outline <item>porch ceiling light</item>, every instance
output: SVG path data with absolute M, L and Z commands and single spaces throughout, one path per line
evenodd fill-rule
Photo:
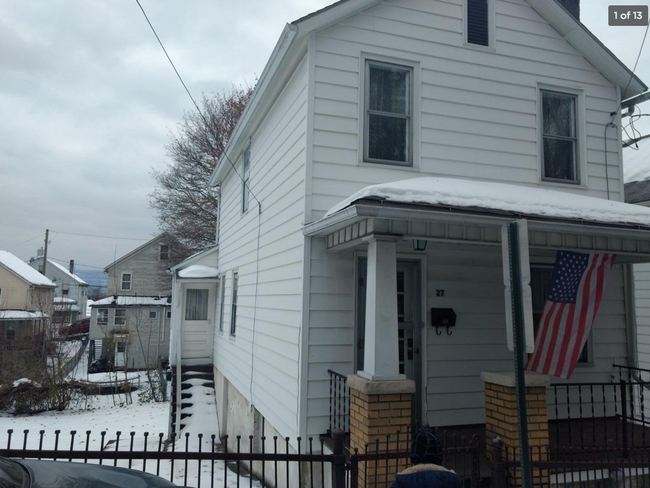
M 427 240 L 413 239 L 413 249 L 416 251 L 425 251 L 427 246 Z

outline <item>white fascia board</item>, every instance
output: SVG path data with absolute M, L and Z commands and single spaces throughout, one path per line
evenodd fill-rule
M 172 271 L 183 269 L 211 255 L 219 250 L 219 246 L 216 245 L 212 247 L 203 251 L 197 253 L 189 257 L 177 264 L 169 268 Z
M 288 71 L 285 59 L 290 58 L 288 54 L 290 50 L 295 51 L 295 39 L 299 29 L 294 25 L 287 23 L 259 79 L 252 95 L 244 110 L 214 171 L 209 180 L 209 187 L 218 185 L 225 168 L 230 166 L 228 158 L 234 163 L 251 133 L 254 120 L 259 120 L 272 104 L 274 100 L 272 93 L 285 84 L 282 82 L 285 77 L 280 75 L 281 69 Z
M 530 5 L 546 20 L 574 47 L 611 82 L 620 87 L 622 92 L 629 85 L 626 92 L 622 94 L 622 99 L 626 99 L 644 92 L 649 88 L 637 77 L 581 23 L 575 19 L 556 1 L 542 0 L 527 0 Z

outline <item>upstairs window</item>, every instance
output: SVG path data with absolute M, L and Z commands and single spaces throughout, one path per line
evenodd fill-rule
M 237 310 L 238 288 L 238 272 L 233 272 L 232 291 L 231 315 L 230 322 L 230 334 L 234 336 L 236 333 L 236 322 Z
M 366 61 L 365 138 L 365 160 L 371 162 L 404 165 L 412 165 L 412 116 L 412 68 L 386 63 L 374 61 Z
M 132 289 L 132 274 L 130 273 L 122 273 L 121 276 L 121 282 L 120 286 L 122 291 L 128 291 Z
M 242 185 L 242 213 L 246 213 L 249 208 L 249 197 L 250 166 L 250 142 L 246 148 L 243 155 L 243 163 L 242 176 L 243 180 Z
M 62 295 L 64 296 L 68 296 L 69 294 L 69 289 L 62 289 Z
M 149 314 L 149 319 L 156 319 L 157 317 L 157 311 L 151 311 L 150 309 Z
M 467 0 L 466 25 L 467 39 L 467 43 L 482 46 L 490 46 L 489 25 L 489 0 Z
M 161 261 L 164 260 L 169 260 L 170 256 L 170 247 L 169 245 L 161 244 L 160 247 L 159 258 Z
M 106 325 L 108 322 L 108 309 L 103 308 L 105 309 L 100 308 L 99 310 L 98 308 L 97 320 L 97 324 L 100 325 Z
M 551 91 L 541 90 L 542 129 L 542 175 L 544 180 L 571 183 L 579 183 L 578 166 L 577 162 L 578 156 L 578 148 L 576 110 L 577 99 L 575 95 Z
M 115 309 L 114 324 L 114 325 L 118 326 L 125 325 L 126 323 L 126 309 Z

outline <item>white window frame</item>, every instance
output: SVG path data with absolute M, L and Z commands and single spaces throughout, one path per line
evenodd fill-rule
M 159 247 L 159 261 L 168 261 L 170 258 L 171 250 L 171 246 L 168 244 L 160 244 Z M 163 247 L 167 247 L 167 254 L 166 252 L 167 257 L 163 259 L 163 250 L 162 252 Z
M 244 214 L 248 211 L 250 202 L 250 183 L 251 149 L 251 142 L 249 141 L 246 146 L 243 152 L 242 157 L 242 204 L 242 214 Z
M 230 320 L 230 335 L 234 337 L 236 336 L 237 320 L 237 312 L 239 292 L 239 274 L 238 270 L 234 270 L 232 275 L 231 298 L 231 305 L 230 309 L 231 313 Z
M 219 331 L 223 333 L 224 327 L 225 300 L 226 276 L 226 274 L 222 274 L 220 282 L 220 308 L 219 312 L 220 316 L 219 323 Z
M 121 326 L 126 325 L 126 309 L 124 308 L 117 308 L 114 310 L 113 325 L 116 326 Z M 118 317 L 118 311 L 123 312 L 123 316 L 121 315 Z M 118 318 L 121 318 L 123 320 L 118 323 Z
M 362 109 L 363 131 L 362 146 L 361 150 L 362 162 L 377 165 L 383 167 L 395 167 L 412 168 L 416 166 L 416 145 L 420 138 L 415 136 L 416 130 L 419 134 L 419 120 L 416 121 L 415 113 L 416 101 L 416 88 L 419 84 L 416 80 L 416 63 L 378 55 L 367 54 L 362 56 L 362 75 L 363 98 Z M 408 119 L 407 130 L 407 156 L 406 161 L 396 161 L 370 158 L 368 155 L 369 151 L 369 102 L 370 66 L 374 64 L 402 69 L 409 73 L 409 107 L 408 114 L 404 117 Z M 394 116 L 401 116 L 401 114 L 394 114 Z
M 149 310 L 149 319 L 157 319 L 158 317 L 158 312 L 155 310 Z
M 463 0 L 463 20 L 462 24 L 463 32 L 463 45 L 466 47 L 484 51 L 495 52 L 496 48 L 495 38 L 496 36 L 496 7 L 495 0 L 488 0 L 488 45 L 485 46 L 468 42 L 468 37 L 469 33 L 468 26 L 468 0 Z
M 166 311 L 166 317 L 167 319 L 171 319 L 172 315 L 172 313 L 171 309 Z
M 97 324 L 100 325 L 107 325 L 109 320 L 109 309 L 107 308 L 98 308 L 97 313 Z M 106 311 L 103 314 L 102 311 Z M 101 319 L 103 318 L 104 320 Z
M 124 271 L 126 272 L 121 272 L 120 277 L 120 291 L 132 291 L 133 289 L 133 273 L 130 271 Z M 129 275 L 130 278 L 128 282 L 129 283 L 129 287 L 128 288 L 124 288 L 124 275 Z
M 538 135 L 537 139 L 538 147 L 538 159 L 539 183 L 545 185 L 565 188 L 566 187 L 588 189 L 587 162 L 586 119 L 586 113 L 585 92 L 583 88 L 561 86 L 544 83 L 539 83 L 537 89 L 537 127 Z M 562 180 L 547 178 L 544 175 L 544 158 L 543 145 L 544 141 L 543 124 L 543 106 L 542 93 L 546 91 L 554 92 L 567 95 L 575 96 L 576 100 L 576 169 L 577 181 Z

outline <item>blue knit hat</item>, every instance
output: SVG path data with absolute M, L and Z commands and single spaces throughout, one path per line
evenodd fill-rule
M 421 428 L 415 435 L 412 441 L 410 455 L 412 464 L 441 464 L 443 451 L 441 442 L 434 432 L 427 428 Z

